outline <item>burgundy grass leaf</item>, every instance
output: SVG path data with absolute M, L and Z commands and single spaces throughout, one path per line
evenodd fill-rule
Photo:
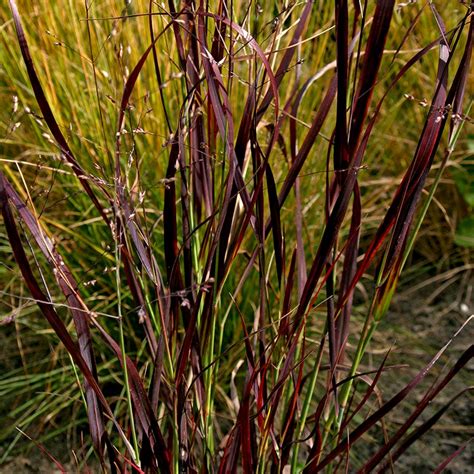
M 322 460 L 317 466 L 317 472 L 323 469 L 340 454 L 344 452 L 349 444 L 354 444 L 359 438 L 379 421 L 388 413 L 402 402 L 415 387 L 420 383 L 450 345 L 453 340 L 466 325 L 466 321 L 452 338 L 444 345 L 430 361 L 407 385 L 376 411 L 371 415 L 355 429 L 326 456 Z M 474 351 L 474 346 L 472 346 L 465 351 L 452 370 L 458 371 L 463 366 L 473 357 Z
M 268 198 L 268 202 L 270 209 L 272 228 L 273 241 L 275 254 L 275 259 L 278 281 L 279 285 L 281 282 L 283 263 L 284 258 L 283 251 L 283 240 L 281 226 L 279 205 L 278 204 L 278 197 L 274 177 L 269 164 L 265 166 L 267 186 Z
M 347 105 L 348 77 L 348 4 L 347 0 L 335 0 L 335 7 L 336 46 L 337 50 L 337 94 L 336 117 L 335 135 L 334 144 L 334 167 L 335 171 L 339 171 L 347 167 L 348 161 L 348 149 L 346 111 Z M 336 173 L 336 179 L 340 184 L 343 178 L 343 173 Z
M 78 298 L 78 294 L 74 289 L 77 285 L 67 267 L 59 256 L 45 238 L 43 233 L 31 214 L 8 183 L 5 188 L 18 208 L 29 228 L 46 257 L 50 259 L 57 270 L 56 275 L 60 272 L 69 277 L 57 277 L 61 288 L 65 294 L 72 309 L 73 317 L 85 319 L 86 315 L 91 313 Z M 131 360 L 127 357 L 127 368 L 132 382 L 131 387 L 132 394 L 134 394 L 135 408 L 144 433 L 154 436 L 155 442 L 152 448 L 164 472 L 169 468 L 169 456 L 165 448 L 165 444 L 137 370 Z M 92 320 L 104 339 L 114 351 L 120 360 L 122 356 L 120 347 L 95 320 Z M 61 327 L 53 316 L 46 317 L 61 339 Z M 82 334 L 82 346 L 85 350 L 92 351 L 89 333 L 89 341 L 84 340 L 84 334 L 80 333 L 78 328 L 78 334 Z M 94 415 L 94 428 L 100 420 L 96 412 L 91 409 L 87 412 Z M 99 399 L 109 411 L 108 405 L 100 391 Z M 90 384 L 88 373 L 84 371 L 82 366 L 78 364 L 88 383 Z M 83 331 L 86 326 L 88 332 L 88 322 L 85 326 L 79 326 Z M 48 301 L 44 295 L 40 301 Z M 4 180 L 4 176 L 0 173 L 0 179 Z M 69 347 L 65 344 L 67 349 L 71 354 Z M 102 432 L 101 437 L 106 436 Z M 95 386 L 98 390 L 97 382 Z M 95 387 L 91 385 L 95 392 Z
M 111 409 L 104 396 L 88 363 L 84 358 L 79 347 L 70 336 L 66 327 L 55 311 L 53 304 L 42 290 L 35 277 L 29 263 L 21 242 L 10 207 L 5 177 L 0 172 L 0 203 L 5 226 L 12 250 L 25 282 L 32 296 L 43 314 L 79 368 L 90 387 L 94 392 L 98 400 L 107 414 L 116 423 Z M 89 412 L 91 427 L 91 434 L 96 433 L 100 438 L 96 439 L 98 454 L 103 463 L 103 447 L 107 442 L 103 425 L 98 415 L 97 407 L 93 404 L 90 408 Z M 43 234 L 36 232 L 34 228 L 32 232 L 37 241 L 43 239 Z M 112 456 L 111 450 L 109 445 L 109 456 Z M 93 401 L 93 397 L 89 396 L 89 400 Z M 114 465 L 112 458 L 110 465 Z
M 441 463 L 438 466 L 433 472 L 433 474 L 440 474 L 444 472 L 445 472 L 446 467 L 458 456 L 463 452 L 468 445 L 474 441 L 474 438 L 470 438 L 467 442 L 462 445 L 455 451 L 450 455 Z
M 302 168 L 325 121 L 329 113 L 333 101 L 336 95 L 337 87 L 337 77 L 335 76 L 332 80 L 323 99 L 311 126 L 286 177 L 279 193 L 279 206 L 281 208 L 293 187 L 295 181 Z
M 359 142 L 363 125 L 367 116 L 373 92 L 384 51 L 385 44 L 388 36 L 395 0 L 386 0 L 377 2 L 364 56 L 365 60 L 362 69 L 355 98 L 354 110 L 352 114 L 352 120 L 350 126 L 349 152 L 353 154 Z
M 384 445 L 378 452 L 374 454 L 359 472 L 361 473 L 369 472 L 375 468 L 389 452 L 394 445 L 399 441 L 408 430 L 412 428 L 416 420 L 426 408 L 454 377 L 474 356 L 474 345 L 471 345 L 461 356 L 453 367 L 440 383 L 430 390 L 416 406 L 414 411 L 397 431 Z M 394 463 L 404 451 L 418 439 L 436 423 L 455 400 L 465 392 L 473 389 L 468 387 L 453 398 L 424 423 L 420 426 L 412 431 L 401 443 L 391 458 Z
M 54 269 L 56 279 L 64 295 L 71 310 L 78 338 L 78 349 L 93 377 L 97 381 L 97 373 L 88 319 L 88 313 L 77 294 L 77 284 L 74 278 L 55 249 L 50 239 L 45 235 L 36 219 L 1 172 L 0 173 L 6 206 L 5 213 L 9 209 L 8 200 L 12 202 L 38 244 L 42 252 Z M 97 396 L 86 377 L 84 386 L 87 404 L 87 411 L 93 444 L 101 459 L 103 459 L 103 450 L 108 441 L 103 419 Z M 113 452 L 109 449 L 109 455 L 113 456 Z M 16 244 L 21 245 L 19 238 Z
M 400 208 L 400 204 L 403 194 L 400 190 L 405 184 L 408 174 L 407 172 L 394 197 L 390 207 L 386 213 L 382 222 L 379 226 L 373 239 L 365 252 L 364 258 L 358 267 L 348 291 L 353 291 L 356 284 L 367 270 L 377 253 L 383 244 L 394 224 L 397 213 Z M 404 64 L 391 83 L 378 103 L 364 134 L 364 138 L 359 146 L 359 149 L 366 146 L 368 138 L 372 131 L 379 113 L 385 100 L 389 93 L 406 73 L 412 67 L 422 58 L 437 45 L 439 44 L 442 38 L 438 38 L 425 47 Z M 464 56 L 459 66 L 464 70 L 466 59 Z M 346 297 L 343 297 L 338 304 L 339 309 L 345 301 Z M 463 23 L 458 28 L 462 29 Z
M 279 330 L 279 334 L 282 335 L 288 336 L 290 312 L 291 296 L 293 288 L 294 282 L 294 278 L 296 263 L 296 257 L 297 253 L 296 248 L 292 254 L 286 282 L 284 297 L 282 308 L 282 318 L 280 322 Z
M 67 474 L 67 469 L 52 455 L 50 451 L 46 449 L 43 445 L 18 428 L 17 428 L 23 436 L 24 436 L 34 443 L 37 448 L 52 462 L 61 473 L 66 474 Z
M 82 186 L 105 222 L 108 224 L 109 220 L 105 213 L 103 208 L 92 189 L 86 176 L 86 173 L 74 156 L 55 118 L 44 92 L 37 74 L 30 54 L 28 45 L 18 9 L 15 0 L 9 0 L 10 7 L 12 12 L 19 44 L 24 61 L 26 66 L 29 79 L 32 86 L 35 97 L 44 119 L 65 158 L 72 167 Z M 101 185 L 101 189 L 110 200 L 107 190 Z

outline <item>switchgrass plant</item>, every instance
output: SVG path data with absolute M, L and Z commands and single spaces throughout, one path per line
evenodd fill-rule
M 421 422 L 417 420 L 474 355 L 472 344 L 407 409 L 405 420 L 391 431 L 385 423 L 449 350 L 452 339 L 470 323 L 468 318 L 412 380 L 387 399 L 380 401 L 384 371 L 397 370 L 386 353 L 375 370 L 368 370 L 363 359 L 380 322 L 384 320 L 430 203 L 469 116 L 465 98 L 473 42 L 472 5 L 454 1 L 452 11 L 430 2 L 414 5 L 385 1 L 283 2 L 99 2 L 10 2 L 2 12 L 4 97 L 12 104 L 4 124 L 0 200 L 5 236 L 14 255 L 1 271 L 14 282 L 2 292 L 10 308 L 4 323 L 26 319 L 34 302 L 48 325 L 55 353 L 68 354 L 47 370 L 59 399 L 41 395 L 18 406 L 22 431 L 47 412 L 51 416 L 72 408 L 86 415 L 73 421 L 60 420 L 64 428 L 89 426 L 80 447 L 84 460 L 90 447 L 105 472 L 323 472 L 388 470 L 469 388 L 463 390 Z M 41 375 L 10 374 L 0 385 L 3 394 L 25 392 L 28 383 L 41 383 Z M 385 176 L 388 169 L 400 176 L 382 185 L 366 184 Z M 368 303 L 356 305 L 359 291 L 366 293 Z M 365 457 L 356 454 L 370 440 Z M 15 289 L 25 288 L 20 299 Z

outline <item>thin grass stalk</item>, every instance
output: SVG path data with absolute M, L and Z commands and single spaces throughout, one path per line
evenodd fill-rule
M 118 246 L 118 241 L 116 240 L 115 250 L 116 268 L 115 272 L 117 301 L 117 311 L 119 327 L 119 342 L 122 353 L 122 359 L 125 360 L 127 356 L 125 344 L 125 340 L 123 326 L 122 303 L 121 297 L 120 254 Z M 128 413 L 129 418 L 130 416 L 130 428 L 132 436 L 133 450 L 132 454 L 134 462 L 140 467 L 139 449 L 138 444 L 138 439 L 135 427 L 134 416 L 134 411 L 132 403 L 132 399 L 130 389 L 130 385 L 128 373 L 127 364 L 123 364 L 124 389 L 126 394 Z

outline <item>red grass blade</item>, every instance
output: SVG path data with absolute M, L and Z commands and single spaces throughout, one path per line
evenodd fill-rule
M 82 186 L 105 222 L 109 222 L 103 208 L 92 189 L 86 176 L 86 173 L 74 156 L 55 118 L 44 92 L 37 74 L 30 54 L 28 45 L 18 9 L 15 0 L 9 0 L 10 7 L 12 12 L 21 51 L 27 70 L 31 85 L 32 85 L 36 100 L 45 120 L 63 155 L 78 178 Z M 101 186 L 102 191 L 109 197 L 105 188 Z
M 474 390 L 474 388 L 470 387 L 463 390 L 456 395 L 430 418 L 408 435 L 397 449 L 390 457 L 390 462 L 394 464 L 398 458 L 416 441 L 435 425 L 444 414 L 458 398 L 468 392 Z M 461 447 L 461 451 L 458 450 L 447 458 L 449 459 L 448 463 L 462 451 Z M 385 469 L 386 463 L 378 470 L 381 472 Z
M 329 463 L 346 450 L 349 443 L 352 445 L 366 432 L 402 401 L 403 401 L 410 392 L 420 383 L 450 345 L 452 341 L 466 325 L 468 321 L 463 324 L 463 325 L 443 348 L 441 348 L 438 352 L 424 368 L 401 390 L 380 408 L 371 415 L 353 431 L 326 456 L 322 460 L 317 466 L 317 472 L 325 468 Z M 457 373 L 474 355 L 474 346 L 470 346 L 464 353 L 450 372 Z M 445 384 L 453 377 L 445 378 Z
M 12 202 L 38 244 L 41 250 L 55 270 L 56 279 L 71 309 L 78 338 L 78 350 L 92 376 L 97 380 L 96 366 L 88 320 L 88 313 L 85 309 L 77 294 L 77 284 L 73 277 L 56 251 L 50 240 L 41 229 L 37 221 L 0 171 L 0 178 L 2 182 L 4 206 L 4 218 L 6 223 L 8 218 L 11 228 L 8 236 L 15 237 L 15 246 L 21 248 L 21 242 L 17 233 L 13 218 L 9 210 L 8 199 Z M 96 394 L 86 377 L 84 386 L 87 403 L 87 410 L 93 443 L 100 459 L 103 460 L 103 451 L 108 441 L 103 418 L 98 399 Z M 54 311 L 48 313 L 48 322 L 55 321 L 56 326 L 62 331 L 66 331 L 65 327 L 61 327 L 62 322 L 56 321 Z M 21 260 L 23 257 L 20 248 L 16 248 L 16 252 Z M 31 276 L 26 268 L 27 277 L 34 278 L 31 273 Z M 44 294 L 40 301 L 48 301 Z M 39 291 L 35 286 L 34 291 Z M 33 280 L 30 284 L 34 286 Z M 33 292 L 32 286 L 29 290 Z M 114 454 L 109 451 L 109 455 Z
M 0 172 L 0 202 L 6 230 L 16 260 L 25 282 L 43 314 L 81 371 L 86 381 L 107 414 L 114 420 L 113 414 L 104 396 L 88 363 L 81 353 L 81 349 L 71 338 L 66 327 L 55 311 L 53 304 L 43 292 L 32 271 L 21 242 L 9 204 L 9 197 L 7 193 L 7 182 L 4 175 Z M 88 398 L 91 402 L 89 421 L 91 425 L 91 433 L 94 437 L 99 457 L 103 463 L 103 448 L 107 442 L 107 439 L 94 397 L 89 393 Z M 31 228 L 32 233 L 37 241 L 43 241 L 43 233 L 37 228 Z M 90 349 L 90 341 L 85 341 L 85 334 L 81 333 L 81 345 L 83 350 Z M 109 456 L 113 456 L 112 451 L 109 446 Z M 86 352 L 86 357 L 90 356 Z M 113 462 L 111 458 L 111 466 Z
M 468 445 L 474 441 L 474 438 L 470 438 L 467 442 L 462 445 L 454 452 L 450 455 L 441 463 L 439 465 L 433 472 L 433 474 L 440 474 L 444 472 L 445 472 L 446 467 L 458 456 L 463 452 Z

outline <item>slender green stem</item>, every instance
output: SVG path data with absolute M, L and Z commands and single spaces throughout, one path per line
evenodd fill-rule
M 311 373 L 311 377 L 309 383 L 308 390 L 305 397 L 297 430 L 296 431 L 297 435 L 296 438 L 301 439 L 310 407 L 311 401 L 312 401 L 319 373 L 321 359 L 323 351 L 323 344 L 321 344 L 318 351 Z M 291 472 L 296 474 L 298 465 L 299 444 L 296 443 L 293 452 L 291 467 Z
M 118 235 L 115 244 L 116 272 L 115 270 L 117 293 L 117 310 L 119 325 L 119 339 L 121 350 L 124 382 L 127 400 L 128 410 L 130 418 L 130 424 L 134 453 L 134 461 L 138 466 L 140 465 L 139 454 L 138 441 L 135 426 L 133 408 L 130 389 L 127 365 L 126 360 L 127 355 L 125 346 L 125 342 L 123 326 L 122 303 L 121 298 L 120 266 L 120 255 L 118 243 Z

